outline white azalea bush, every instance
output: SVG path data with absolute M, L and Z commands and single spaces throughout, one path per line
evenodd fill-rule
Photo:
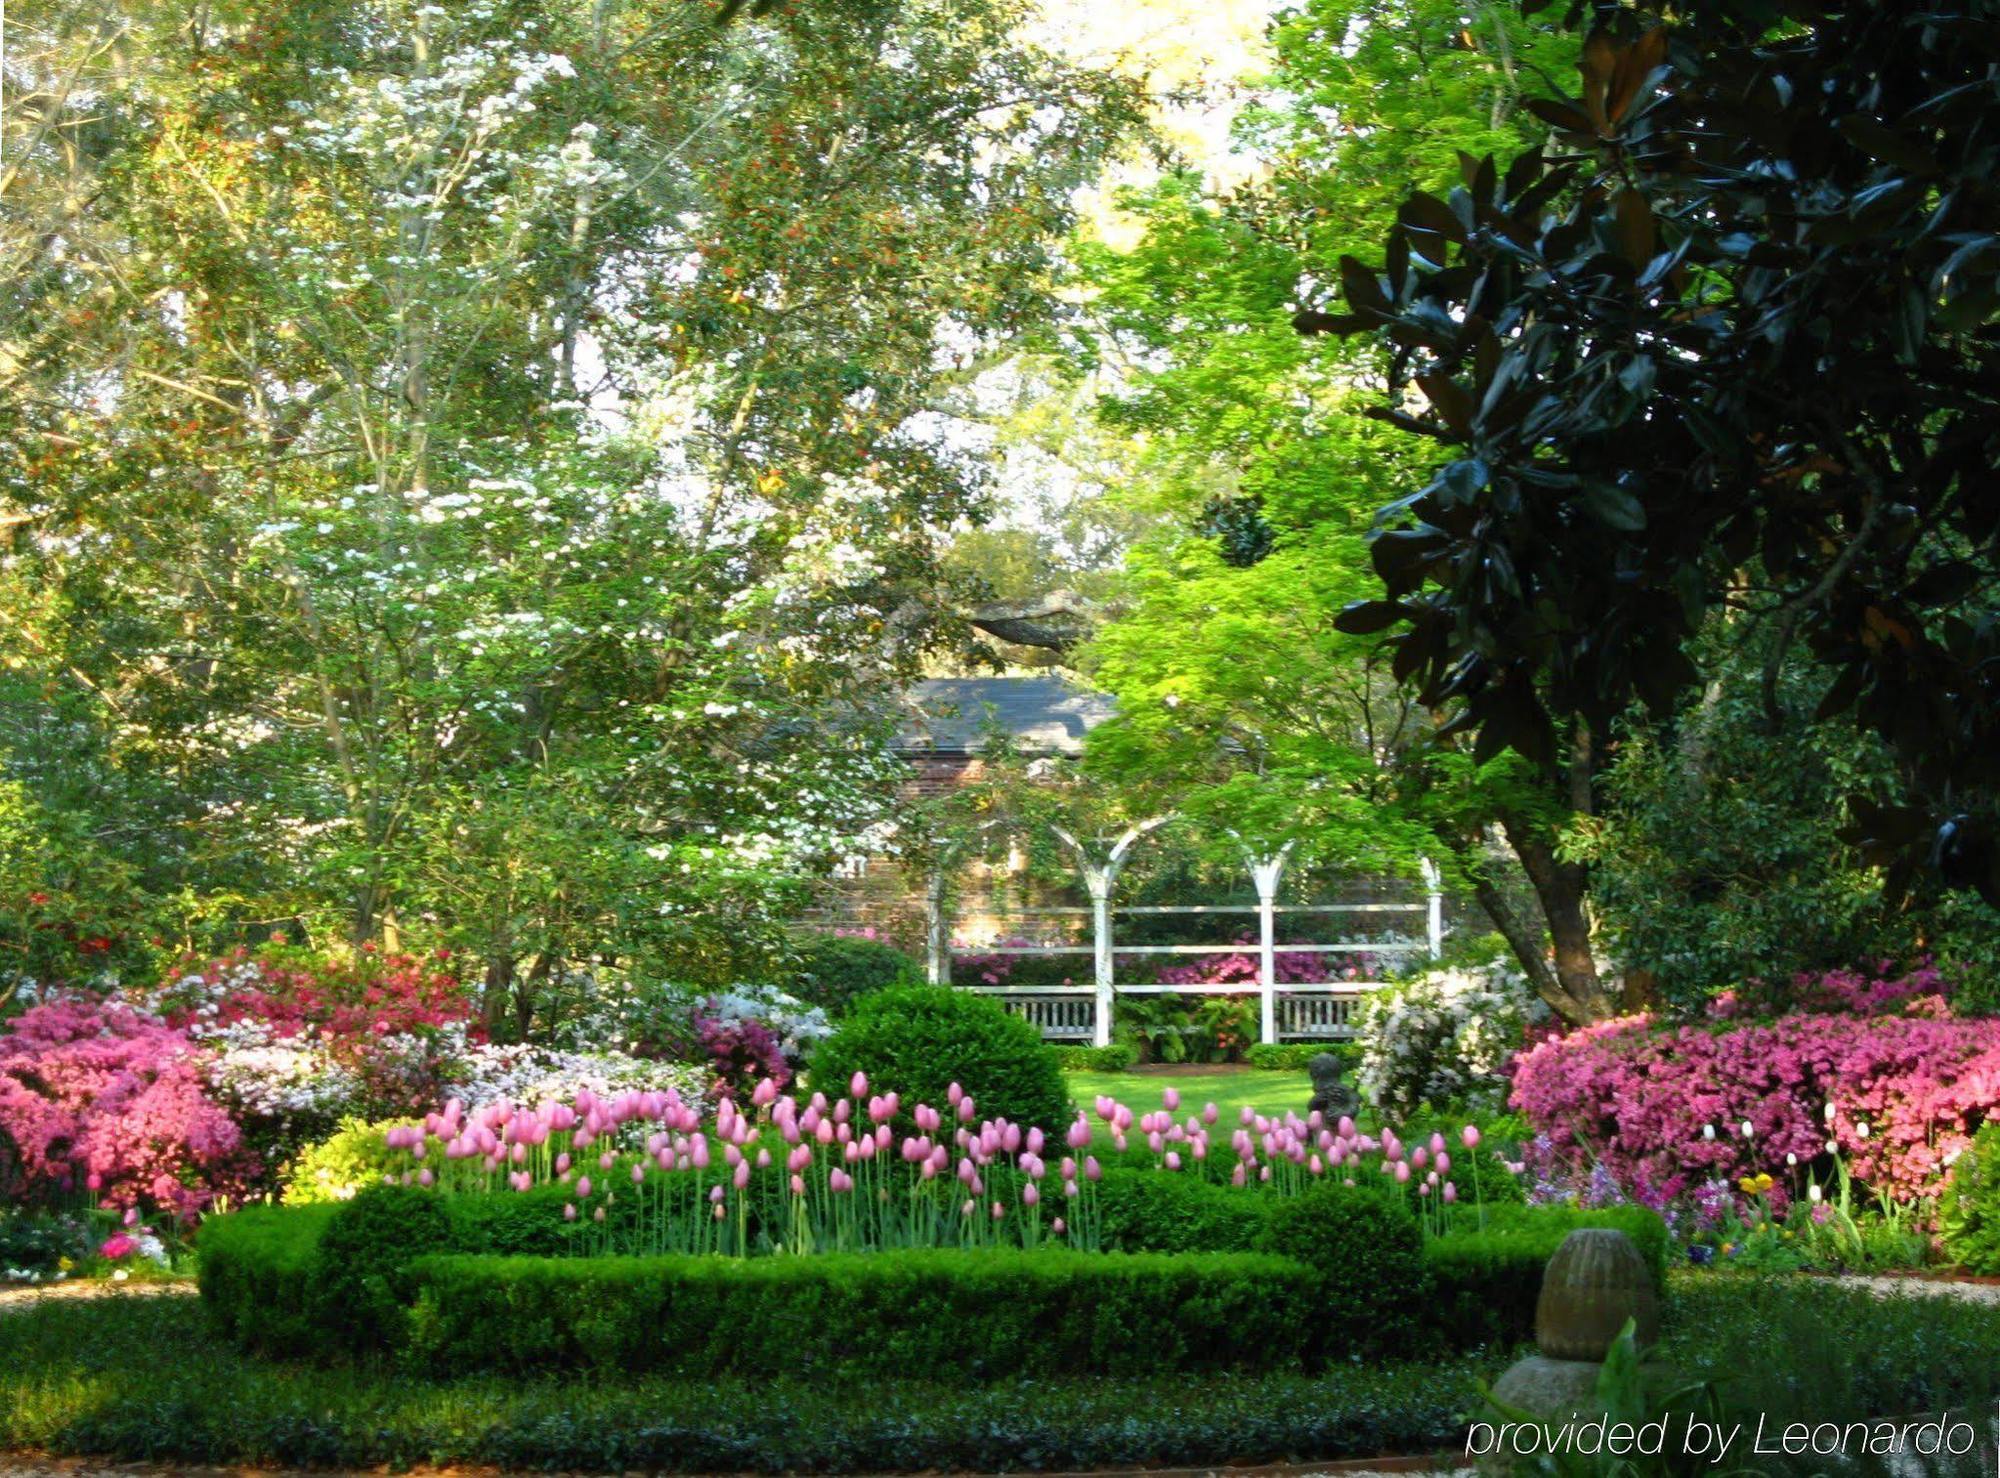
M 1356 1078 L 1363 1096 L 1387 1113 L 1406 1116 L 1426 1103 L 1433 1107 L 1498 1108 L 1505 1099 L 1507 1062 L 1521 1045 L 1525 1028 L 1548 1013 L 1532 992 L 1525 975 L 1503 956 L 1483 964 L 1437 969 L 1371 995 L 1364 1006 L 1359 1027 L 1360 1062 Z

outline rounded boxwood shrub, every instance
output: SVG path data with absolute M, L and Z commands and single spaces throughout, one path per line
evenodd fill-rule
M 1397 1194 L 1373 1188 L 1320 1184 L 1270 1207 L 1260 1248 L 1307 1265 L 1318 1275 L 1313 1300 L 1323 1335 L 1370 1354 L 1405 1354 L 1414 1348 L 1430 1286 L 1422 1236 L 1415 1217 Z
M 403 1302 L 394 1277 L 413 1257 L 452 1249 L 456 1241 L 446 1198 L 430 1191 L 397 1186 L 382 1186 L 365 1190 L 338 1206 L 329 1218 L 318 1244 L 319 1278 L 318 1301 L 325 1331 L 357 1348 L 397 1344 L 402 1336 Z
M 882 989 L 923 984 L 921 971 L 916 961 L 898 949 L 876 940 L 842 935 L 818 935 L 806 943 L 800 952 L 797 982 L 792 993 L 805 1004 L 823 1009 L 834 1019 L 846 1015 L 857 1001 Z
M 920 1101 L 945 1110 L 949 1084 L 957 1082 L 975 1099 L 978 1115 L 1058 1131 L 1070 1120 L 1069 1101 L 1056 1054 L 1031 1025 L 988 998 L 944 987 L 924 985 L 888 989 L 863 998 L 842 1025 L 816 1049 L 811 1062 L 813 1085 L 830 1096 L 843 1093 L 856 1070 L 866 1074 L 874 1092 L 897 1091 L 907 1111 Z

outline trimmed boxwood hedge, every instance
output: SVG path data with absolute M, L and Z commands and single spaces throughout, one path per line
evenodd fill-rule
M 517 1195 L 449 1196 L 401 1188 L 376 1188 L 336 1207 L 254 1208 L 205 1222 L 200 1239 L 202 1293 L 224 1333 L 260 1353 L 323 1356 L 389 1348 L 496 1369 L 555 1359 L 614 1358 L 681 1375 L 740 1369 L 734 1349 L 781 1349 L 802 1368 L 821 1358 L 807 1323 L 864 1363 L 880 1350 L 895 1369 L 914 1359 L 962 1374 L 1115 1369 L 1116 1347 L 1143 1352 L 1149 1369 L 1207 1369 L 1216 1358 L 1245 1368 L 1312 1367 L 1330 1360 L 1507 1344 L 1529 1337 L 1543 1264 L 1575 1226 L 1614 1226 L 1631 1234 L 1657 1276 L 1667 1243 L 1660 1218 L 1639 1209 L 1488 1207 L 1480 1230 L 1469 1207 L 1449 1234 L 1419 1241 L 1414 1221 L 1393 1194 L 1325 1185 L 1291 1198 L 1165 1174 L 1111 1168 L 1099 1189 L 1107 1252 L 940 1249 L 794 1258 L 570 1258 L 559 1187 Z M 1067 1326 L 1112 1332 L 1084 1366 L 1075 1340 L 1043 1335 Z M 776 1345 L 744 1340 L 741 1330 L 762 1319 L 778 1334 Z M 671 1352 L 646 1355 L 647 1331 L 671 1330 Z M 1225 1320 L 1227 1332 L 1197 1337 L 1201 1320 Z M 1201 1311 L 1195 1324 L 1178 1323 L 1182 1307 Z
M 706 1378 L 767 1372 L 775 1359 L 789 1373 L 981 1379 L 1067 1375 L 1297 1368 L 1306 1358 L 1310 1328 L 1307 1301 L 1287 1293 L 1308 1278 L 1301 1266 L 1283 1258 L 1255 1254 L 1085 1255 L 1063 1249 L 931 1249 L 802 1257 L 506 1258 L 446 1255 L 418 1258 L 405 1271 L 413 1302 L 406 1348 L 413 1359 L 433 1369 L 522 1371 L 552 1365 Z

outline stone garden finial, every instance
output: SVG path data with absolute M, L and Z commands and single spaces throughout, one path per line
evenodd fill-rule
M 1595 1408 L 1598 1371 L 1628 1319 L 1634 1323 L 1634 1341 L 1642 1352 L 1658 1342 L 1660 1309 L 1652 1277 L 1635 1244 L 1625 1233 L 1604 1227 L 1572 1230 L 1546 1265 L 1536 1313 L 1537 1354 L 1519 1360 L 1494 1382 L 1493 1398 L 1504 1406 L 1558 1419 Z
M 1328 1124 L 1345 1115 L 1352 1115 L 1360 1108 L 1359 1094 L 1344 1081 L 1344 1063 L 1339 1055 L 1323 1051 L 1308 1062 L 1307 1070 L 1314 1089 L 1307 1112 L 1319 1111 Z

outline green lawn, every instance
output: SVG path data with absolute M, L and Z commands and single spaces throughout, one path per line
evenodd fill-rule
M 1074 1101 L 1097 1122 L 1093 1110 L 1094 1099 L 1108 1093 L 1127 1105 L 1136 1116 L 1162 1108 L 1162 1090 L 1171 1086 L 1180 1092 L 1182 1117 L 1201 1110 L 1205 1103 L 1215 1102 L 1220 1114 L 1218 1122 L 1233 1128 L 1246 1104 L 1267 1115 L 1278 1115 L 1289 1109 L 1304 1115 L 1311 1096 L 1310 1080 L 1304 1072 L 1276 1071 L 1234 1066 L 1221 1066 L 1196 1072 L 1185 1068 L 1166 1070 L 1139 1068 L 1116 1073 L 1082 1070 L 1064 1073 Z

